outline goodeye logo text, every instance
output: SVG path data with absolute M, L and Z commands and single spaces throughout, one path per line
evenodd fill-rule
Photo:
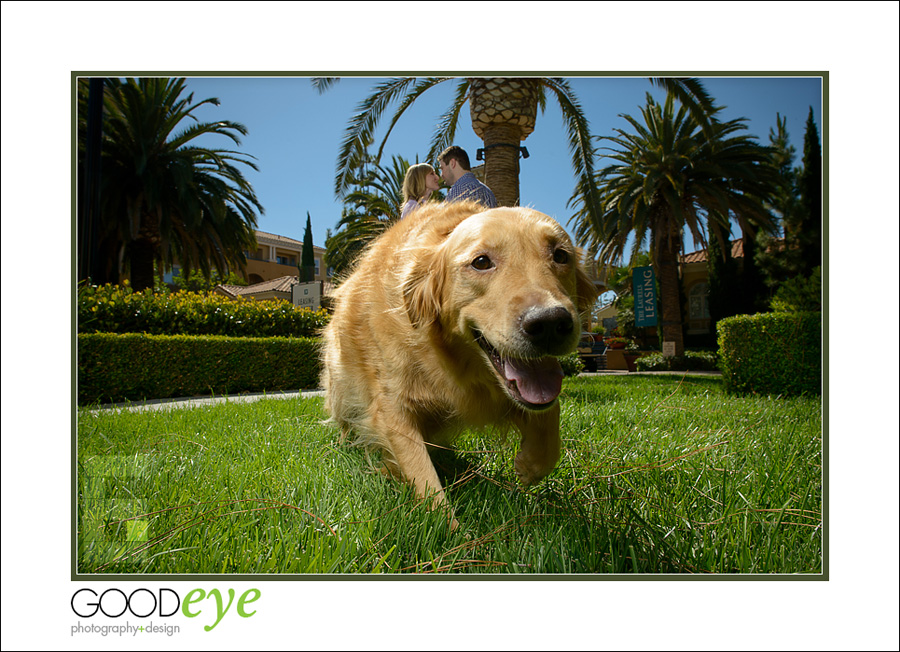
M 142 619 L 154 617 L 169 618 L 180 612 L 187 618 L 196 618 L 207 613 L 210 624 L 203 625 L 206 632 L 213 630 L 230 611 L 241 618 L 251 618 L 256 612 L 255 608 L 247 608 L 261 597 L 261 591 L 252 587 L 240 595 L 235 603 L 235 589 L 228 589 L 226 601 L 219 589 L 212 589 L 208 592 L 201 588 L 192 589 L 182 599 L 175 590 L 160 587 L 156 592 L 146 588 L 139 588 L 128 593 L 116 588 L 108 589 L 99 594 L 89 587 L 75 591 L 70 602 L 74 613 L 81 618 L 89 619 L 101 615 L 114 619 L 129 615 Z M 72 635 L 84 630 L 80 623 L 73 627 Z M 144 625 L 138 628 L 128 626 L 127 631 L 146 631 Z M 99 631 L 94 627 L 90 631 Z

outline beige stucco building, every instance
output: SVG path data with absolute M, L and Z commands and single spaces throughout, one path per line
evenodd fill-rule
M 256 230 L 257 250 L 244 252 L 247 262 L 243 275 L 248 286 L 221 284 L 215 288 L 215 292 L 233 299 L 241 298 L 259 300 L 292 300 L 292 287 L 299 282 L 300 271 L 298 267 L 302 260 L 303 242 L 282 236 Z M 329 296 L 332 290 L 331 270 L 326 269 L 324 261 L 325 249 L 314 245 L 314 281 L 321 282 L 321 296 Z
M 286 237 L 256 230 L 257 250 L 250 252 L 244 251 L 247 260 L 247 264 L 244 275 L 245 280 L 251 285 L 273 280 L 286 276 L 298 276 L 298 266 L 302 259 L 303 242 Z M 315 269 L 314 281 L 331 281 L 331 275 L 325 267 L 324 261 L 325 249 L 314 245 Z
M 685 335 L 707 335 L 711 333 L 711 323 L 708 300 L 708 283 L 709 275 L 707 263 L 708 257 L 706 248 L 681 256 L 681 267 L 682 285 L 686 304 L 682 306 L 682 317 L 685 324 Z M 739 273 L 742 271 L 744 261 L 743 238 L 731 241 L 731 257 L 735 260 Z
M 685 303 L 682 306 L 682 319 L 685 325 L 685 336 L 702 336 L 711 334 L 711 323 L 708 299 L 708 284 L 707 249 L 702 249 L 680 256 L 679 270 Z M 736 262 L 739 272 L 743 267 L 744 255 L 742 238 L 731 241 L 731 256 Z M 599 320 L 615 318 L 617 310 L 610 304 L 598 313 Z M 655 328 L 646 332 L 655 335 Z

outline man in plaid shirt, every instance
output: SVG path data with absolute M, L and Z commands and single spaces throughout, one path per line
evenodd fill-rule
M 438 161 L 442 178 L 451 186 L 446 198 L 447 202 L 459 201 L 468 199 L 477 201 L 489 208 L 497 207 L 497 201 L 490 188 L 478 180 L 470 170 L 470 164 L 468 155 L 461 147 L 453 145 L 447 148 L 438 157 Z

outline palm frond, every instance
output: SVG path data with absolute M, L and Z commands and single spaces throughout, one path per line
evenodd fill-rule
M 410 164 L 405 158 L 394 155 L 389 166 L 375 165 L 369 169 L 365 175 L 355 175 L 353 184 L 354 190 L 344 194 L 344 209 L 335 233 L 326 242 L 325 263 L 339 275 L 349 269 L 370 243 L 400 218 L 403 180 Z
M 367 155 L 368 148 L 374 137 L 374 133 L 382 114 L 391 103 L 408 91 L 409 87 L 414 84 L 416 78 L 407 77 L 403 78 L 394 78 L 376 86 L 372 94 L 363 100 L 357 108 L 358 112 L 351 118 L 339 151 L 335 183 L 335 192 L 340 198 L 350 185 L 353 173 Z
M 470 85 L 468 79 L 460 79 L 451 105 L 447 111 L 440 117 L 434 137 L 427 156 L 427 162 L 434 164 L 438 155 L 454 142 L 458 123 L 459 113 L 469 98 Z
M 453 79 L 448 77 L 429 77 L 417 83 L 415 87 L 408 92 L 406 96 L 402 99 L 390 123 L 380 146 L 375 157 L 375 162 L 379 162 L 387 140 L 401 116 L 422 94 L 440 83 Z
M 634 237 L 633 251 L 650 236 L 652 256 L 663 246 L 670 252 L 681 250 L 683 233 L 690 233 L 696 243 L 704 244 L 709 230 L 716 234 L 726 230 L 732 217 L 743 224 L 768 228 L 771 220 L 764 206 L 776 182 L 770 151 L 742 133 L 747 128 L 743 119 L 719 122 L 714 117 L 720 109 L 710 104 L 704 108 L 709 121 L 703 126 L 695 113 L 683 104 L 677 91 L 672 90 L 661 104 L 648 94 L 646 104 L 641 109 L 641 119 L 623 115 L 631 130 L 616 129 L 614 136 L 602 139 L 611 145 L 600 150 L 611 163 L 595 174 L 602 196 L 602 219 L 588 228 L 583 225 L 576 232 L 581 242 L 596 251 L 601 262 L 621 260 L 629 233 Z M 587 219 L 583 208 L 577 217 Z
M 653 77 L 649 80 L 655 85 L 666 90 L 667 94 L 675 97 L 682 105 L 686 107 L 702 130 L 709 136 L 712 124 L 716 122 L 715 113 L 719 110 L 715 107 L 713 98 L 709 95 L 701 81 L 696 78 L 664 77 Z
M 324 93 L 335 85 L 340 82 L 340 77 L 310 77 L 310 82 L 320 95 Z
M 595 181 L 594 162 L 596 151 L 590 131 L 588 121 L 581 106 L 567 82 L 562 78 L 547 78 L 542 80 L 544 88 L 553 93 L 560 107 L 565 126 L 573 171 L 576 178 L 576 193 L 583 208 L 585 218 L 597 223 L 603 220 L 598 208 L 600 204 L 600 194 Z M 539 97 L 539 106 L 543 109 L 546 102 L 544 92 Z

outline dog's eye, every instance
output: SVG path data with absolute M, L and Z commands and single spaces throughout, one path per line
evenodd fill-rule
M 485 271 L 492 268 L 494 266 L 493 263 L 489 257 L 485 255 L 481 255 L 474 260 L 470 265 L 475 269 L 481 271 Z
M 555 263 L 562 265 L 568 264 L 570 257 L 569 252 L 563 249 L 556 249 L 553 254 L 553 259 Z

